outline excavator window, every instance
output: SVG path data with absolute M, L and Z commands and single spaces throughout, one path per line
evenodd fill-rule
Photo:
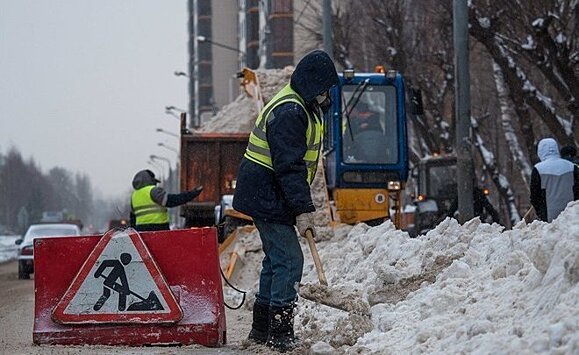
M 367 85 L 362 92 L 354 85 L 345 85 L 343 89 L 343 102 L 351 103 L 352 107 L 344 108 L 343 112 L 348 110 L 349 115 L 344 114 L 342 118 L 343 159 L 345 163 L 354 164 L 395 164 L 398 160 L 398 137 L 396 95 L 396 89 L 392 86 L 377 86 Z

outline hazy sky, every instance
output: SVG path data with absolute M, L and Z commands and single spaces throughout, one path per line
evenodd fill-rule
M 181 0 L 54 0 L 50 1 L 0 0 L 0 151 L 4 154 L 14 145 L 26 160 L 33 158 L 45 174 L 56 165 L 73 172 L 85 173 L 90 177 L 93 187 L 107 197 L 115 197 L 130 190 L 132 177 L 140 169 L 151 168 L 160 175 L 160 170 L 147 163 L 151 154 L 169 158 L 174 167 L 177 154 L 156 144 L 160 142 L 177 149 L 179 145 L 178 139 L 167 134 L 156 132 L 156 127 L 178 134 L 179 126 L 177 118 L 165 114 L 165 106 L 187 107 L 187 78 L 173 76 L 174 70 L 187 71 L 187 0 Z M 159 164 L 166 170 L 168 165 L 160 160 Z

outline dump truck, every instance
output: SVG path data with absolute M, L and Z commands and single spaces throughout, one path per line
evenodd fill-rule
M 181 215 L 185 220 L 185 228 L 211 226 L 216 224 L 215 210 L 221 205 L 222 197 L 233 194 L 235 188 L 237 171 L 247 145 L 249 133 L 191 133 L 186 127 L 186 117 L 183 113 L 181 117 L 180 166 L 180 191 L 190 190 L 200 185 L 204 186 L 202 193 L 193 201 L 181 206 Z

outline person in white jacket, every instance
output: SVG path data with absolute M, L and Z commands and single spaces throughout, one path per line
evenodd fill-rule
M 541 161 L 535 165 L 532 171 L 530 187 L 530 199 L 533 206 L 539 219 L 543 221 L 552 222 L 563 211 L 569 202 L 579 199 L 579 168 L 569 161 L 561 158 L 557 142 L 552 138 L 545 138 L 540 141 L 537 149 L 537 153 Z

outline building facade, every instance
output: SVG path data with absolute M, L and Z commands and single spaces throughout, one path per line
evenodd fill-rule
M 295 64 L 294 37 L 294 0 L 188 0 L 189 22 L 189 115 L 190 119 L 189 126 L 193 128 L 200 126 L 212 116 L 223 106 L 235 100 L 239 93 L 239 82 L 235 75 L 244 67 L 269 69 L 280 68 Z

